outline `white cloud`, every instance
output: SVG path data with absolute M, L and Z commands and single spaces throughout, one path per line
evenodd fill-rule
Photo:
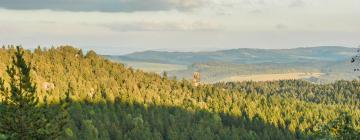
M 300 7 L 305 6 L 305 2 L 302 0 L 295 0 L 289 4 L 289 7 Z
M 131 4 L 143 2 L 144 6 L 134 7 L 128 7 L 132 5 L 127 5 L 120 10 L 113 7 L 107 8 L 103 4 L 91 9 L 81 8 L 74 10 L 70 10 L 80 5 L 75 4 L 67 9 L 57 9 L 45 4 L 35 7 L 22 4 L 5 5 L 1 2 L 10 0 L 0 0 L 0 7 L 5 7 L 9 9 L 0 9 L 0 44 L 19 43 L 25 46 L 29 44 L 34 46 L 41 44 L 54 45 L 63 43 L 84 46 L 124 48 L 141 50 L 172 47 L 172 49 L 181 50 L 185 48 L 189 50 L 198 47 L 198 49 L 216 47 L 232 48 L 241 47 L 261 47 L 265 48 L 309 46 L 324 45 L 347 45 L 357 43 L 360 30 L 360 0 L 341 1 L 337 0 L 303 0 L 296 2 L 297 0 L 200 0 L 132 0 Z M 90 3 L 95 3 L 101 0 L 85 0 Z M 155 1 L 163 3 L 159 5 L 153 5 Z M 131 0 L 116 0 L 125 3 Z M 86 2 L 83 0 L 79 0 L 75 3 Z M 209 5 L 203 1 L 211 1 Z M 63 1 L 76 1 L 74 0 L 59 0 Z M 39 9 L 52 9 L 50 10 L 37 10 Z M 12 0 L 20 2 L 24 0 Z M 56 0 L 48 0 L 52 2 Z
M 279 30 L 283 30 L 288 29 L 288 26 L 284 24 L 279 24 L 275 25 L 275 28 Z
M 219 30 L 220 26 L 217 24 L 211 22 L 197 21 L 180 21 L 176 22 L 150 21 L 143 21 L 141 22 L 137 22 L 117 23 L 113 23 L 105 25 L 104 26 L 114 31 L 118 31 L 122 32 L 127 31 L 210 31 Z

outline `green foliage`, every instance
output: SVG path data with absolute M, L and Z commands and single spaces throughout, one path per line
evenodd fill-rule
M 350 114 L 346 112 L 341 112 L 339 117 L 332 121 L 328 124 L 322 127 L 319 132 L 320 136 L 323 137 L 330 139 L 349 140 L 351 140 L 360 139 L 360 132 L 355 129 L 354 130 L 354 126 L 352 118 Z
M 38 88 L 37 95 L 42 103 L 57 106 L 68 94 L 70 120 L 59 139 L 204 139 L 260 139 L 269 140 L 274 139 L 278 140 L 297 139 L 318 139 L 323 138 L 329 134 L 318 135 L 319 129 L 327 125 L 332 126 L 332 121 L 339 117 L 341 111 L 352 112 L 347 115 L 352 119 L 350 127 L 339 127 L 359 132 L 360 115 L 359 106 L 360 81 L 342 81 L 325 85 L 318 85 L 303 81 L 295 80 L 266 82 L 223 83 L 193 87 L 191 82 L 186 80 L 175 80 L 153 73 L 145 73 L 105 59 L 90 51 L 83 57 L 81 50 L 66 46 L 56 48 L 44 49 L 38 49 L 33 53 L 27 51 L 24 55 L 33 65 L 34 82 L 41 86 L 45 83 L 52 83 L 56 86 L 52 89 Z M 0 75 L 2 66 L 10 63 L 10 56 L 15 50 L 11 47 L 7 49 L 0 49 Z M 9 80 L 8 76 L 4 77 L 5 81 Z
M 0 140 L 6 140 L 7 138 L 5 135 L 1 134 L 0 135 Z
M 58 117 L 50 116 L 50 111 L 43 107 L 39 107 L 39 99 L 37 94 L 36 96 L 36 85 L 32 83 L 30 73 L 31 68 L 31 64 L 27 64 L 24 59 L 24 53 L 19 46 L 16 49 L 15 55 L 12 59 L 12 65 L 7 67 L 6 71 L 10 79 L 9 87 L 6 87 L 4 80 L 0 77 L 0 93 L 2 98 L 1 102 L 0 119 L 0 132 L 6 135 L 10 139 L 52 139 L 57 137 L 61 134 L 61 130 L 65 123 L 66 116 L 62 116 L 62 114 L 59 114 L 60 118 Z M 58 109 L 64 111 L 62 106 Z

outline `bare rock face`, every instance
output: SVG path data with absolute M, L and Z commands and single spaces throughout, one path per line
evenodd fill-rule
M 53 83 L 45 82 L 42 84 L 44 90 L 49 91 L 47 90 L 51 90 L 55 88 L 55 85 Z
M 88 97 L 94 98 L 95 96 L 95 89 L 94 88 L 90 88 L 90 92 L 88 93 Z
M 194 72 L 193 76 L 193 80 L 192 83 L 193 81 L 193 86 L 199 86 L 200 84 L 200 73 L 198 72 Z

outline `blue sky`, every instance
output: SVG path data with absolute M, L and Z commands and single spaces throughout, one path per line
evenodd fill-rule
M 214 50 L 236 48 L 288 48 L 333 45 L 355 47 L 359 45 L 360 27 L 360 1 L 356 0 L 0 0 L 0 44 L 20 44 L 27 48 L 33 48 L 39 45 L 48 47 L 67 44 L 84 49 L 93 49 L 103 54 L 121 54 L 145 50 L 194 51 Z

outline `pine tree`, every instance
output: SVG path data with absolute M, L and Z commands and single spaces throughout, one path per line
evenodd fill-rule
M 350 140 L 359 139 L 360 137 L 360 133 L 354 128 L 353 124 L 352 119 L 349 113 L 347 112 L 342 111 L 341 113 L 340 111 L 340 116 L 326 125 L 322 128 L 321 129 L 319 133 L 320 133 L 320 137 L 329 138 L 327 139 L 332 139 Z
M 67 114 L 66 110 L 67 106 L 63 101 L 55 110 L 50 108 L 46 105 L 40 106 L 38 96 L 36 93 L 36 85 L 32 81 L 30 74 L 31 68 L 31 63 L 27 64 L 24 59 L 24 53 L 19 46 L 16 49 L 15 55 L 12 59 L 12 65 L 7 67 L 6 71 L 10 79 L 9 86 L 5 86 L 5 81 L 0 76 L 0 93 L 1 97 L 0 114 L 0 133 L 5 134 L 10 139 L 28 140 L 29 139 L 54 139 L 62 134 L 61 130 L 65 126 L 67 118 Z

